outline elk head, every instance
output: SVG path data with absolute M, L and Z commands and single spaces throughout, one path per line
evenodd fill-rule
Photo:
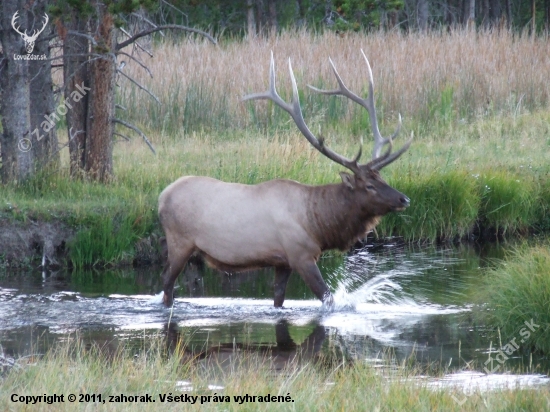
M 298 90 L 289 58 L 289 68 L 293 91 L 293 95 L 291 104 L 284 101 L 276 91 L 273 52 L 271 56 L 269 90 L 265 92 L 246 95 L 242 100 L 263 99 L 268 99 L 289 113 L 301 132 L 311 144 L 315 148 L 328 158 L 350 170 L 353 174 L 341 172 L 342 181 L 345 186 L 356 193 L 358 197 L 365 198 L 365 202 L 358 202 L 368 208 L 370 213 L 381 216 L 389 212 L 402 210 L 409 206 L 410 201 L 407 197 L 391 187 L 380 177 L 379 171 L 402 155 L 409 147 L 412 141 L 412 137 L 397 151 L 392 154 L 393 140 L 399 133 L 401 126 L 401 116 L 399 116 L 399 124 L 394 134 L 387 138 L 383 138 L 379 130 L 374 102 L 374 85 L 371 67 L 363 51 L 361 50 L 367 65 L 369 86 L 368 97 L 364 99 L 351 92 L 345 85 L 330 58 L 329 60 L 339 86 L 336 90 L 322 90 L 309 86 L 314 91 L 328 95 L 343 95 L 368 110 L 375 142 L 371 160 L 367 163 L 359 164 L 362 151 L 361 145 L 357 154 L 353 159 L 349 159 L 335 152 L 326 146 L 322 137 L 318 138 L 311 132 L 304 120 L 300 106 Z M 382 154 L 382 148 L 388 144 L 387 150 Z
M 18 29 L 21 27 L 16 27 L 16 21 L 18 17 L 18 11 L 13 15 L 11 22 L 13 29 L 19 34 L 20 34 L 25 43 L 25 47 L 28 54 L 30 54 L 34 51 L 35 42 L 38 36 L 45 28 L 49 20 L 48 14 L 44 14 L 44 24 L 40 30 L 35 30 L 31 36 L 27 35 L 26 32 L 22 32 Z

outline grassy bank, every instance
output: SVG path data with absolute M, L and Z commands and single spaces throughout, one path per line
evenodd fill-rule
M 232 364 L 203 366 L 206 361 L 190 360 L 177 350 L 167 358 L 160 340 L 136 353 L 131 350 L 119 349 L 107 357 L 94 349 L 88 350 L 77 342 L 65 343 L 41 359 L 13 370 L 1 378 L 0 407 L 7 410 L 71 411 L 89 409 L 93 402 L 78 403 L 79 394 L 101 394 L 106 403 L 100 407 L 106 410 L 149 410 L 161 408 L 165 410 L 240 410 L 285 410 L 312 411 L 331 410 L 362 411 L 366 410 L 449 411 L 546 410 L 550 402 L 550 391 L 546 388 L 524 390 L 506 389 L 481 393 L 477 391 L 465 395 L 461 389 L 433 389 L 426 380 L 412 379 L 417 372 L 404 367 L 385 373 L 376 372 L 373 368 L 364 364 L 357 364 L 350 366 L 325 364 L 324 368 L 319 362 L 291 364 L 281 371 L 275 373 L 268 358 L 235 356 Z M 49 405 L 42 403 L 29 406 L 11 401 L 12 394 L 22 395 L 63 394 L 66 402 Z M 156 403 L 109 403 L 109 395 L 142 395 L 149 394 Z M 285 403 L 237 402 L 233 396 L 264 396 L 268 394 L 288 397 Z M 194 405 L 171 402 L 162 403 L 160 395 L 183 396 L 187 395 L 199 396 L 199 401 Z M 77 403 L 68 403 L 68 394 L 77 394 Z M 211 401 L 200 403 L 200 396 L 210 396 Z M 223 397 L 223 403 L 213 402 L 213 396 Z
M 137 253 L 134 246 L 140 239 L 162 235 L 156 216 L 157 199 L 159 194 L 170 182 L 183 175 L 206 175 L 229 181 L 256 183 L 275 178 L 287 178 L 310 184 L 337 182 L 339 167 L 309 147 L 302 136 L 292 131 L 267 135 L 247 132 L 225 138 L 205 133 L 183 134 L 171 141 L 157 142 L 158 155 L 154 157 L 140 141 L 118 144 L 115 151 L 116 179 L 112 184 L 105 186 L 69 180 L 64 174 L 37 178 L 21 187 L 5 187 L 0 194 L 3 219 L 27 222 L 33 220 L 62 221 L 74 228 L 77 233 L 69 247 L 69 259 L 77 266 L 132 261 Z M 480 120 L 473 124 L 449 128 L 445 141 L 430 134 L 416 140 L 407 154 L 382 172 L 388 182 L 411 197 L 411 207 L 404 212 L 385 216 L 377 230 L 379 236 L 398 235 L 413 241 L 425 239 L 450 239 L 475 232 L 480 225 L 511 235 L 527 233 L 531 230 L 547 231 L 550 227 L 550 182 L 548 175 L 550 168 L 547 162 L 550 116 L 547 112 L 526 114 L 519 120 L 504 118 Z M 331 147 L 350 156 L 356 149 L 356 144 L 335 140 Z M 483 139 L 475 134 L 478 129 L 483 129 Z
M 63 170 L 56 175 L 39 176 L 19 187 L 4 186 L 0 192 L 0 222 L 16 221 L 26 225 L 38 221 L 61 222 L 77 233 L 66 246 L 68 259 L 76 266 L 112 263 L 129 263 L 141 253 L 136 244 L 143 238 L 150 253 L 154 253 L 157 237 L 162 235 L 156 216 L 157 198 L 162 189 L 181 175 L 205 175 L 233 182 L 254 183 L 276 178 L 287 178 L 310 184 L 337 182 L 340 168 L 310 147 L 283 111 L 263 102 L 239 102 L 243 94 L 266 89 L 269 49 L 275 50 L 281 95 L 288 96 L 289 81 L 284 60 L 290 55 L 299 85 L 306 119 L 313 131 L 322 127 L 328 146 L 347 156 L 353 156 L 363 135 L 367 155 L 371 136 L 366 112 L 342 99 L 320 96 L 307 90 L 306 83 L 331 89 L 335 83 L 327 59 L 331 56 L 349 87 L 366 95 L 365 68 L 358 49 L 363 48 L 373 64 L 379 120 L 384 135 L 394 130 L 398 111 L 404 116 L 402 136 L 415 135 L 414 143 L 405 155 L 382 172 L 388 182 L 411 197 L 411 207 L 403 213 L 388 215 L 376 229 L 379 236 L 399 235 L 410 241 L 448 239 L 479 233 L 480 228 L 511 235 L 550 230 L 550 187 L 548 155 L 550 147 L 549 74 L 550 43 L 507 33 L 456 32 L 450 35 L 350 34 L 342 38 L 329 33 L 319 37 L 302 32 L 286 33 L 271 39 L 252 42 L 222 41 L 219 47 L 189 41 L 174 45 L 162 43 L 155 50 L 155 58 L 147 61 L 156 77 L 150 78 L 140 67 L 130 64 L 127 72 L 147 86 L 163 103 L 159 105 L 130 85 L 123 85 L 118 101 L 127 108 L 126 118 L 144 128 L 159 153 L 155 157 L 140 140 L 116 142 L 115 151 L 115 180 L 107 186 L 69 180 L 67 174 L 68 152 L 62 151 Z
M 533 247 L 525 246 L 512 253 L 504 262 L 488 272 L 484 277 L 476 295 L 476 299 L 479 304 L 476 313 L 485 323 L 492 326 L 498 333 L 498 342 L 495 333 L 495 347 L 502 348 L 513 340 L 516 345 L 508 346 L 509 351 L 513 346 L 519 345 L 524 348 L 541 352 L 546 354 L 550 353 L 550 305 L 550 251 L 548 243 Z

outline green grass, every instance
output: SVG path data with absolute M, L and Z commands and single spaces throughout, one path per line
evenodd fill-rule
M 479 305 L 476 312 L 487 324 L 499 329 L 499 339 L 503 346 L 515 338 L 522 347 L 545 353 L 550 353 L 550 247 L 548 243 L 536 246 L 524 246 L 518 249 L 496 268 L 488 271 L 484 276 L 475 297 Z M 539 326 L 528 328 L 525 322 L 537 324 Z
M 415 377 L 418 372 L 405 365 L 378 371 L 363 363 L 347 364 L 333 363 L 324 358 L 303 362 L 292 362 L 283 369 L 275 373 L 271 358 L 260 355 L 246 354 L 234 355 L 231 362 L 202 361 L 189 355 L 180 344 L 172 353 L 167 353 L 161 338 L 153 339 L 142 348 L 87 348 L 78 340 L 70 339 L 42 357 L 29 359 L 3 376 L 0 394 L 0 408 L 8 410 L 73 411 L 99 407 L 105 410 L 162 410 L 253 411 L 259 410 L 272 411 L 362 411 L 369 410 L 392 411 L 398 410 L 415 411 L 467 411 L 546 410 L 550 401 L 550 390 L 546 387 L 535 389 L 505 389 L 481 393 L 477 391 L 465 397 L 461 389 L 431 389 L 426 381 Z M 107 403 L 100 405 L 89 403 L 68 403 L 68 394 L 100 394 L 109 401 L 108 395 L 150 395 L 157 401 L 153 404 L 137 403 Z M 12 395 L 64 394 L 66 402 L 49 405 L 43 403 L 30 406 L 10 401 Z M 264 396 L 268 394 L 289 396 L 293 403 L 238 403 L 233 396 Z M 199 402 L 194 405 L 178 403 L 161 403 L 159 394 L 199 396 Z M 200 404 L 200 396 L 229 396 L 230 401 L 221 403 L 207 402 Z M 190 381 L 193 391 L 182 391 L 177 382 Z M 216 389 L 208 389 L 209 384 L 217 385 Z
M 75 267 L 92 266 L 98 263 L 108 264 L 113 263 L 124 263 L 131 264 L 134 257 L 133 251 L 135 243 L 140 239 L 150 234 L 153 229 L 153 218 L 152 214 L 143 215 L 136 211 L 127 211 L 113 216 L 111 210 L 105 214 L 99 216 L 82 227 L 69 247 L 69 258 Z
M 399 235 L 408 240 L 437 239 L 443 239 L 456 236 L 463 236 L 471 232 L 479 216 L 479 201 L 478 184 L 475 178 L 468 172 L 452 170 L 445 173 L 435 173 L 411 180 L 408 176 L 392 176 L 389 183 L 397 187 L 413 200 L 409 209 L 399 214 L 391 214 L 383 219 L 377 230 L 380 236 Z
M 4 219 L 62 221 L 79 233 L 70 245 L 69 258 L 75 266 L 114 263 L 130 263 L 135 253 L 134 244 L 140 239 L 151 235 L 162 236 L 156 213 L 158 195 L 170 183 L 182 175 L 205 175 L 228 181 L 252 184 L 276 178 L 286 178 L 309 184 L 321 184 L 339 181 L 338 172 L 341 168 L 314 150 L 299 133 L 283 124 L 282 130 L 260 133 L 256 130 L 191 133 L 181 132 L 174 137 L 153 132 L 149 133 L 159 154 L 155 157 L 142 142 L 118 143 L 115 148 L 115 180 L 107 185 L 69 180 L 66 169 L 56 175 L 38 176 L 18 187 L 6 185 L 0 193 L 0 216 Z M 453 239 L 469 234 L 480 225 L 509 236 L 550 229 L 550 167 L 547 156 L 550 145 L 550 114 L 544 111 L 521 115 L 519 119 L 499 117 L 478 120 L 472 123 L 445 125 L 432 129 L 432 133 L 417 136 L 408 152 L 381 172 L 387 181 L 411 199 L 411 206 L 404 212 L 386 215 L 377 229 L 379 236 L 400 235 L 409 241 Z M 357 151 L 358 139 L 343 134 L 329 133 L 326 137 L 328 146 L 350 158 Z M 405 121 L 403 135 L 409 134 L 414 124 Z
M 543 201 L 541 192 L 538 186 L 539 182 L 533 178 L 523 178 L 514 173 L 496 170 L 498 171 L 489 171 L 480 177 L 481 186 L 481 206 L 479 212 L 481 219 L 485 226 L 502 229 L 505 233 L 508 229 L 514 232 L 527 229 L 534 226 L 538 208 L 540 213 L 540 201 Z

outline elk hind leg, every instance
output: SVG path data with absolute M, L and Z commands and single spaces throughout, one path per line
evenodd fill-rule
M 164 294 L 163 298 L 164 306 L 171 307 L 173 303 L 173 290 L 175 281 L 186 265 L 188 260 L 195 249 L 191 247 L 173 250 L 176 248 L 168 246 L 168 258 L 162 273 L 163 287 Z

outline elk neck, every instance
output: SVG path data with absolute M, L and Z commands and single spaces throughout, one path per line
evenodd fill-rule
M 328 184 L 330 185 L 314 186 L 310 187 L 307 216 L 310 226 L 311 233 L 315 238 L 322 250 L 337 249 L 344 251 L 349 249 L 354 243 L 377 225 L 381 217 L 361 210 L 354 192 L 342 184 Z

